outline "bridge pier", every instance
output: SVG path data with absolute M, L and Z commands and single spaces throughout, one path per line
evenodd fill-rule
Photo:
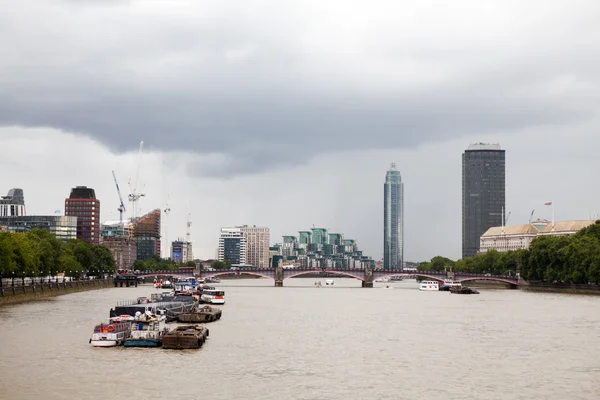
M 277 267 L 275 270 L 275 274 L 274 278 L 275 282 L 275 287 L 283 287 L 283 280 L 284 272 L 282 267 Z
M 362 287 L 365 288 L 373 288 L 373 270 L 370 268 L 365 268 L 364 273 L 364 279 L 362 283 Z

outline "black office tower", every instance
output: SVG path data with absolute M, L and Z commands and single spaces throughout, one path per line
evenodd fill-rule
M 469 146 L 462 156 L 462 258 L 471 257 L 478 253 L 480 244 L 480 237 L 491 227 L 502 225 L 502 216 L 505 205 L 505 151 L 501 149 L 499 144 L 476 143 Z

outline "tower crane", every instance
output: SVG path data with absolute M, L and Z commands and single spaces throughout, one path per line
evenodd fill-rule
M 164 210 L 163 211 L 165 215 L 165 230 L 164 234 L 165 238 L 165 243 L 167 247 L 167 253 L 170 255 L 166 258 L 171 258 L 170 252 L 169 248 L 170 244 L 168 240 L 168 216 L 171 210 L 170 205 L 169 207 L 168 201 L 167 203 Z
M 511 212 L 508 212 L 504 221 L 504 223 L 505 227 L 507 223 L 510 216 L 511 216 Z
M 130 193 L 128 198 L 132 203 L 132 219 L 135 219 L 136 215 L 137 206 L 137 202 L 141 197 L 145 196 L 145 193 L 138 193 L 137 190 L 140 166 L 140 162 L 143 148 L 143 140 L 140 143 L 137 162 L 136 175 L 133 188 L 131 185 L 131 180 L 129 181 Z
M 124 205 L 124 203 L 120 190 L 114 170 L 113 169 L 112 173 L 119 197 L 120 203 L 118 210 L 120 213 L 120 224 L 124 223 L 123 222 L 123 212 L 127 210 L 126 209 Z
M 190 229 L 192 224 L 191 219 L 191 213 L 189 213 L 188 216 L 188 220 L 186 225 L 187 225 L 186 236 L 186 240 L 189 244 L 190 240 L 190 235 L 191 237 Z

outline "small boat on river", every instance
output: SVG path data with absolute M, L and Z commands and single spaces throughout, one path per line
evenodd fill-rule
M 457 294 L 479 294 L 479 291 L 476 290 L 466 286 L 457 286 L 451 287 L 449 291 L 452 293 Z
M 225 291 L 219 290 L 212 288 L 214 289 L 203 289 L 200 297 L 200 301 L 204 303 L 215 304 L 225 304 Z
M 127 315 L 110 319 L 108 324 L 102 323 L 96 326 L 95 327 L 92 336 L 89 341 L 90 344 L 95 347 L 112 347 L 122 345 L 125 339 L 130 336 L 131 328 L 131 321 L 134 318 Z
M 422 281 L 419 286 L 419 290 L 424 291 L 439 291 L 439 285 L 438 281 Z
M 163 340 L 163 349 L 197 349 L 202 346 L 209 335 L 209 330 L 203 326 L 197 325 L 187 325 L 183 326 L 179 326 L 164 335 Z
M 166 318 L 164 315 L 156 315 L 149 312 L 142 313 L 138 311 L 135 316 L 134 320 L 131 324 L 131 332 L 130 337 L 123 342 L 124 347 L 159 347 L 162 345 L 163 337 L 168 331 L 165 324 Z

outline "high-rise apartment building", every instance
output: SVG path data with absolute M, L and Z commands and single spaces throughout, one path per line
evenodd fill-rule
M 395 163 L 392 163 L 390 169 L 387 171 L 384 186 L 384 269 L 402 269 L 403 265 L 404 247 L 403 248 L 404 234 L 404 229 L 403 184 L 400 173 L 396 168 Z
M 227 228 L 222 228 L 219 241 L 218 257 L 219 261 L 228 261 L 233 265 L 250 265 L 257 268 L 268 268 L 270 265 L 270 232 L 269 228 L 244 225 Z
M 269 268 L 270 253 L 269 249 L 270 245 L 270 232 L 269 228 L 243 225 L 241 229 L 246 239 L 246 263 L 257 268 Z
M 228 261 L 233 265 L 246 264 L 246 239 L 240 227 L 235 227 L 231 228 L 221 228 L 218 251 L 218 261 Z
M 77 239 L 92 244 L 99 244 L 101 228 L 100 221 L 100 201 L 96 198 L 94 189 L 83 186 L 77 186 L 71 190 L 69 198 L 65 199 L 65 216 L 73 216 L 77 217 Z
M 0 217 L 8 217 L 25 216 L 26 214 L 24 198 L 23 190 L 18 188 L 14 188 L 9 190 L 7 196 L 2 196 L 0 200 Z
M 502 216 L 505 205 L 505 151 L 497 144 L 477 143 L 469 146 L 462 156 L 462 258 L 471 257 L 477 254 L 479 250 L 481 236 L 491 227 L 503 225 Z

